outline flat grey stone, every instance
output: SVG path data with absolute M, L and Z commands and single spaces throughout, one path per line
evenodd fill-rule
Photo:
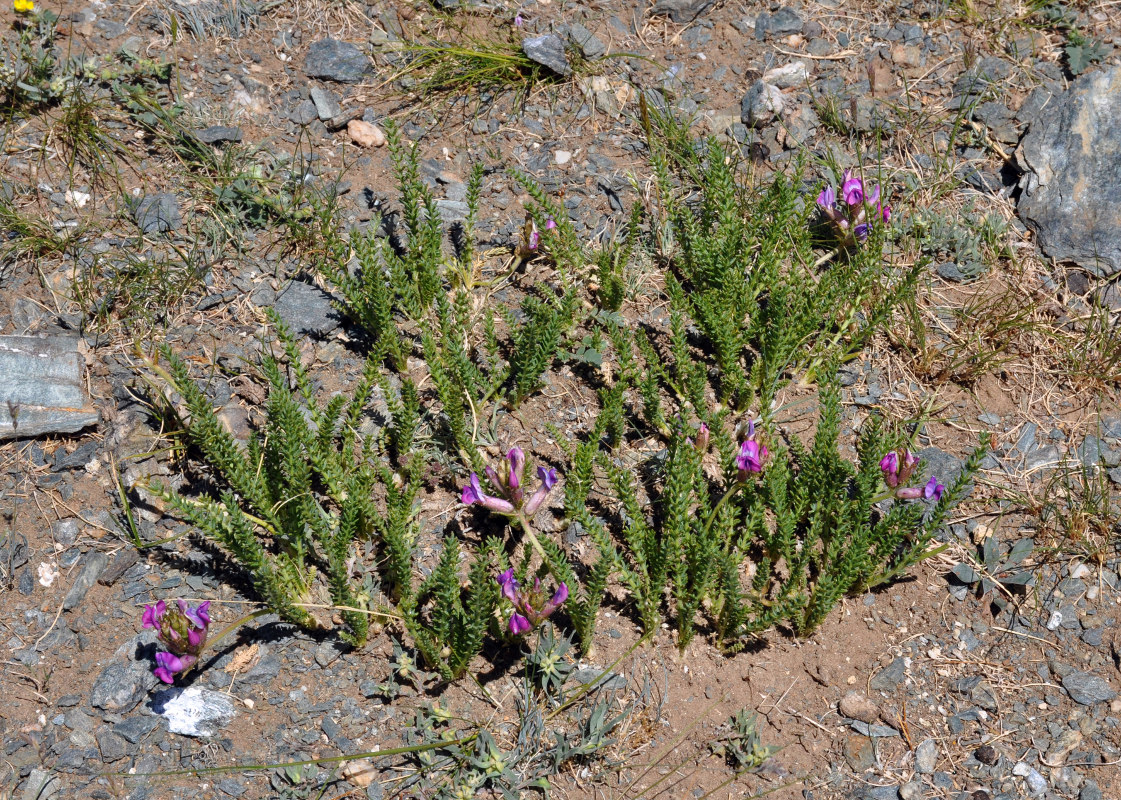
M 436 203 L 438 211 L 443 222 L 450 224 L 456 222 L 465 220 L 469 212 L 468 205 L 464 202 L 445 199 L 438 199 Z
M 1108 277 L 1121 272 L 1121 67 L 1116 66 L 1088 73 L 1072 83 L 1068 90 L 1053 98 L 1046 112 L 1033 121 L 1016 153 L 1024 172 L 1023 189 L 1017 209 L 1024 222 L 1037 233 L 1042 251 L 1060 262 L 1073 261 L 1098 277 Z
M 567 26 L 567 40 L 587 59 L 597 59 L 605 55 L 607 51 L 606 45 L 580 22 L 573 22 Z
M 21 800 L 52 800 L 60 795 L 63 788 L 61 780 L 57 776 L 46 770 L 38 768 L 33 768 L 23 786 L 23 790 L 20 796 Z
M 91 551 L 83 557 L 81 565 L 63 602 L 63 610 L 72 610 L 81 604 L 89 590 L 96 582 L 101 572 L 108 563 L 108 556 L 100 551 Z
M 160 724 L 160 718 L 155 716 L 134 716 L 125 719 L 113 727 L 113 732 L 125 739 L 132 744 L 137 744 Z
M 0 440 L 36 436 L 46 433 L 74 433 L 98 423 L 99 415 L 88 404 L 83 385 L 84 358 L 78 351 L 78 339 L 64 336 L 44 337 L 0 336 Z
M 319 119 L 326 122 L 342 114 L 342 109 L 338 95 L 328 89 L 317 87 L 313 87 L 310 91 L 310 97 L 317 111 Z
M 565 51 L 564 41 L 557 34 L 546 34 L 540 36 L 527 38 L 522 41 L 522 50 L 529 59 L 546 67 L 559 75 L 566 76 L 572 72 Z
M 315 104 L 312 100 L 305 100 L 298 104 L 292 111 L 289 116 L 290 120 L 299 125 L 307 125 L 318 119 L 318 111 Z
M 782 7 L 768 18 L 766 25 L 766 31 L 777 35 L 787 35 L 801 33 L 804 26 L 804 22 L 798 13 L 788 7 Z
M 1102 463 L 1107 467 L 1115 467 L 1121 464 L 1121 451 L 1111 449 L 1100 439 L 1093 435 L 1088 435 L 1076 450 L 1077 456 L 1085 467 L 1095 467 Z
M 596 682 L 596 688 L 601 688 L 610 691 L 621 691 L 627 687 L 627 681 L 624 676 L 596 667 L 588 666 L 576 670 L 569 676 L 569 680 L 577 684 L 584 685 Z
M 782 93 L 778 88 L 758 79 L 745 94 L 741 102 L 741 122 L 750 128 L 759 128 L 771 122 L 775 117 L 783 114 L 785 103 Z
M 56 543 L 61 544 L 68 547 L 76 541 L 80 531 L 79 519 L 71 517 L 54 522 L 51 527 L 52 535 Z
M 295 333 L 322 337 L 328 335 L 339 327 L 341 320 L 340 314 L 332 305 L 330 296 L 318 288 L 299 281 L 292 281 L 277 296 L 274 307 L 281 318 Z
M 666 15 L 673 21 L 680 24 L 691 22 L 712 6 L 715 0 L 657 0 L 651 9 L 651 15 Z
M 1082 705 L 1094 705 L 1098 703 L 1107 702 L 1117 697 L 1117 692 L 1103 679 L 1093 674 L 1079 671 L 1074 671 L 1062 678 L 1062 685 L 1073 700 Z
M 181 226 L 182 220 L 177 199 L 173 194 L 160 192 L 152 195 L 147 195 L 140 199 L 133 209 L 133 216 L 137 225 L 145 235 L 175 231 Z
M 195 131 L 195 136 L 201 141 L 208 144 L 231 143 L 236 143 L 242 141 L 242 132 L 240 128 L 235 126 L 228 126 L 216 125 Z
M 946 281 L 959 283 L 968 281 L 970 276 L 962 272 L 958 265 L 953 262 L 944 262 L 939 264 L 934 268 L 939 277 Z
M 893 689 L 903 680 L 906 670 L 906 664 L 904 658 L 900 657 L 895 659 L 884 669 L 875 675 L 869 683 L 869 688 L 875 691 L 889 691 Z
M 305 62 L 305 74 L 310 77 L 330 80 L 338 82 L 359 82 L 371 73 L 371 65 L 369 59 L 356 45 L 331 38 L 327 38 L 313 43 L 310 47 Z
M 151 630 L 145 630 L 134 636 L 117 650 L 111 663 L 106 666 L 95 681 L 90 693 L 90 705 L 112 713 L 126 713 L 136 706 L 144 696 L 160 682 L 152 673 L 153 664 L 150 659 L 155 651 L 156 636 Z
M 122 737 L 107 729 L 103 729 L 96 736 L 98 746 L 104 762 L 109 763 L 119 760 L 127 756 L 129 751 L 128 745 Z
M 917 772 L 924 774 L 930 774 L 934 772 L 937 764 L 938 754 L 938 749 L 937 742 L 932 739 L 926 739 L 915 749 L 915 768 Z

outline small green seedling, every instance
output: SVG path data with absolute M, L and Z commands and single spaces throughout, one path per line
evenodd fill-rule
M 989 536 L 983 542 L 980 552 L 980 558 L 971 564 L 964 562 L 955 565 L 951 571 L 956 578 L 967 585 L 975 585 L 979 597 L 983 597 L 995 588 L 1000 588 L 1004 595 L 995 594 L 992 603 L 1002 610 L 1014 591 L 1022 593 L 1035 583 L 1031 569 L 1022 569 L 1022 563 L 1034 550 L 1034 541 L 1028 538 L 1019 539 L 1007 552 L 1002 553 L 1002 549 L 995 536 Z

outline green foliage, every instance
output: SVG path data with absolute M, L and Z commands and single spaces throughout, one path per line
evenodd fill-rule
M 472 658 L 479 653 L 498 604 L 499 588 L 494 576 L 500 571 L 501 543 L 495 539 L 487 540 L 470 565 L 466 586 L 462 584 L 459 575 L 459 541 L 453 537 L 446 537 L 438 564 L 416 590 L 408 595 L 401 604 L 405 626 L 427 664 L 437 670 L 444 679 L 449 681 L 459 677 L 465 672 Z
M 757 769 L 781 748 L 763 745 L 757 729 L 757 715 L 742 709 L 729 719 L 725 726 L 729 731 L 711 746 L 716 755 L 724 755 L 730 766 L 738 772 L 745 772 Z
M 316 405 L 310 377 L 299 362 L 299 348 L 293 335 L 274 314 L 272 318 L 284 360 L 265 349 L 260 368 L 269 386 L 264 430 L 252 434 L 245 448 L 226 430 L 183 362 L 166 345 L 161 350 L 170 384 L 181 395 L 187 414 L 183 427 L 187 440 L 198 449 L 218 480 L 213 496 L 185 497 L 163 486 L 154 487 L 172 507 L 228 552 L 242 565 L 262 599 L 285 620 L 307 628 L 321 625 L 302 605 L 316 601 L 316 576 L 322 573 L 330 602 L 337 607 L 348 628 L 343 635 L 356 644 L 366 640 L 368 613 L 351 580 L 349 562 L 354 556 L 353 544 L 393 525 L 382 520 L 370 499 L 377 472 L 370 466 L 370 449 L 344 421 L 360 415 L 369 398 L 369 381 L 360 383 L 349 402 L 340 395 L 323 407 Z
M 749 636 L 783 621 L 803 636 L 813 632 L 839 600 L 898 577 L 933 552 L 927 548 L 950 510 L 963 498 L 988 444 L 976 450 L 936 504 L 893 501 L 885 507 L 879 460 L 895 444 L 875 417 L 866 422 L 858 440 L 859 464 L 853 465 L 839 453 L 840 397 L 834 383 L 821 389 L 821 415 L 813 442 L 807 450 L 795 441 L 784 447 L 770 434 L 761 434 L 772 453 L 760 476 L 741 482 L 733 468 L 734 440 L 723 431 L 724 416 L 710 418 L 712 446 L 725 466 L 723 475 L 714 476 L 704 468 L 702 451 L 680 427 L 672 431 L 664 458 L 634 470 L 600 454 L 594 460 L 612 488 L 600 501 L 619 552 L 618 570 L 644 631 L 655 630 L 667 614 L 677 627 L 679 647 L 686 647 L 700 621 L 706 619 L 724 648 L 739 649 Z M 588 508 L 590 483 L 587 452 L 578 448 L 573 455 L 565 506 L 590 530 L 603 530 Z
M 749 189 L 739 178 L 737 158 L 714 139 L 695 143 L 671 117 L 648 111 L 646 115 L 662 226 L 669 234 L 660 254 L 668 268 L 667 287 L 673 310 L 699 327 L 719 377 L 715 387 L 720 400 L 742 410 L 753 403 L 758 394 L 765 406 L 790 371 L 812 373 L 828 359 L 849 357 L 860 350 L 895 308 L 914 294 L 919 265 L 902 272 L 884 268 L 882 232 L 876 232 L 858 248 L 839 254 L 822 269 L 813 251 L 815 204 L 800 192 L 799 166 L 791 177 L 780 174 L 759 190 Z M 675 388 L 691 399 L 699 392 L 698 375 L 705 371 L 681 362 L 694 360 L 681 335 L 675 332 L 673 369 L 683 378 Z
M 537 643 L 526 655 L 526 664 L 527 674 L 535 685 L 547 694 L 557 696 L 569 676 L 575 668 L 575 664 L 564 657 L 571 648 L 571 641 L 566 637 L 562 636 L 558 638 L 552 625 L 547 623 L 542 628 L 537 638 Z
M 917 210 L 902 222 L 903 232 L 914 237 L 923 253 L 933 258 L 953 261 L 963 276 L 970 279 L 978 277 L 1001 256 L 1007 254 L 1007 247 L 1003 242 L 1007 229 L 1007 223 L 995 212 L 984 214 L 977 212 L 971 203 L 952 216 L 930 209 Z

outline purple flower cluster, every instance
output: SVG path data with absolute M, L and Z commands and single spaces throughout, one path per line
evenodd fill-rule
M 568 598 L 568 589 L 565 583 L 561 582 L 551 598 L 546 601 L 539 577 L 535 578 L 533 589 L 523 589 L 510 568 L 498 575 L 496 579 L 503 595 L 513 604 L 515 611 L 511 616 L 508 627 L 513 635 L 521 635 L 527 633 L 551 615 Z
M 489 466 L 484 470 L 488 480 L 501 496 L 490 496 L 483 492 L 477 473 L 472 472 L 469 484 L 462 488 L 461 500 L 466 505 L 478 504 L 496 513 L 514 514 L 521 510 L 528 516 L 535 514 L 552 488 L 558 483 L 558 477 L 555 469 L 538 466 L 537 473 L 539 484 L 534 493 L 526 501 L 523 486 L 525 455 L 519 447 L 513 447 L 505 457 L 506 463 L 500 472 Z
M 819 195 L 816 202 L 823 212 L 843 246 L 850 246 L 865 241 L 868 237 L 872 221 L 880 219 L 886 224 L 891 218 L 891 207 L 880 202 L 880 187 L 877 183 L 868 190 L 861 178 L 846 169 L 840 191 L 840 203 L 833 185 L 826 186 Z
M 146 605 L 142 616 L 142 627 L 155 629 L 159 640 L 168 650 L 156 654 L 157 667 L 152 673 L 164 683 L 173 684 L 175 674 L 185 672 L 195 665 L 206 642 L 210 620 L 208 612 L 209 600 L 193 607 L 180 598 L 177 602 L 178 609 L 169 609 L 166 602 L 162 600 L 153 605 Z
M 919 463 L 919 458 L 906 450 L 897 454 L 894 450 L 888 453 L 880 460 L 880 469 L 886 485 L 895 491 L 895 496 L 900 499 L 927 499 L 940 500 L 945 488 L 933 474 L 923 487 L 910 487 L 906 486 Z
M 759 473 L 763 470 L 764 461 L 769 454 L 767 448 L 755 440 L 755 428 L 754 421 L 749 421 L 748 438 L 741 444 L 740 453 L 735 459 L 740 482 L 746 481 L 752 473 Z

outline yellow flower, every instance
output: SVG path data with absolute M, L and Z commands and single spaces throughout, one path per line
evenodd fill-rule
M 17 13 L 24 14 L 28 13 L 34 10 L 34 4 L 33 0 L 13 0 L 14 9 Z

